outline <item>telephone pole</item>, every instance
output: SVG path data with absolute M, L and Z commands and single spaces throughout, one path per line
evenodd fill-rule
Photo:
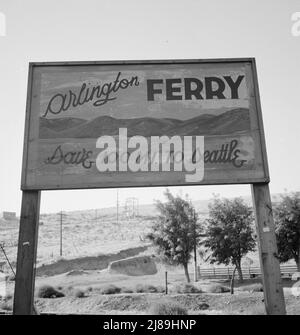
M 197 238 L 196 233 L 197 235 L 196 228 L 196 216 L 195 209 L 193 209 L 194 221 L 194 282 L 197 282 L 198 278 L 197 277 Z
M 119 199 L 118 188 L 117 190 L 117 225 L 119 221 Z
M 62 223 L 63 217 L 63 213 L 61 210 L 60 215 L 60 256 L 62 256 Z
M 65 217 L 65 213 L 64 215 L 62 210 L 59 214 L 60 216 L 60 256 L 62 256 L 63 252 L 63 240 L 62 242 L 63 236 L 62 237 L 63 230 L 63 218 Z

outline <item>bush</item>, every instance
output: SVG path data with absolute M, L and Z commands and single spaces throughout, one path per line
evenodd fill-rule
M 154 315 L 188 315 L 188 313 L 186 309 L 178 304 L 171 301 L 163 301 L 161 302 L 155 303 L 150 306 L 149 310 L 149 314 Z
M 123 287 L 121 289 L 122 294 L 123 293 L 133 293 L 133 290 L 129 288 Z
M 179 285 L 175 287 L 174 291 L 177 293 L 181 294 L 185 294 L 194 293 L 192 294 L 202 293 L 202 290 L 198 288 L 191 284 L 185 284 L 183 285 Z
M 13 296 L 12 294 L 6 294 L 4 298 L 4 301 L 7 301 L 12 300 Z
M 156 289 L 157 289 L 157 293 L 165 293 L 165 287 L 161 286 L 157 286 Z
M 13 310 L 12 309 L 12 304 L 6 301 L 2 301 L 4 302 L 0 302 L 0 310 L 9 311 Z
M 221 293 L 230 292 L 230 288 L 227 287 L 219 284 L 209 284 L 211 285 L 207 285 L 204 291 L 208 293 Z
M 101 294 L 116 294 L 121 292 L 121 288 L 116 286 L 112 284 L 111 285 L 105 286 L 101 288 Z
M 155 286 L 147 284 L 143 285 L 145 284 L 137 284 L 135 289 L 137 293 L 157 293 L 158 291 L 158 290 Z
M 38 297 L 41 298 L 58 298 L 66 296 L 61 292 L 53 288 L 52 286 L 48 285 L 43 285 L 45 286 L 41 286 L 38 291 Z
M 7 301 L 11 300 L 13 296 L 11 295 L 13 294 L 9 294 L 1 295 L 0 293 L 0 302 Z
M 253 292 L 263 292 L 263 285 L 260 283 L 255 283 L 257 284 L 246 285 L 238 288 L 238 290 L 242 291 Z
M 74 296 L 77 298 L 84 298 L 85 296 L 85 292 L 82 290 L 78 289 L 74 291 Z
M 8 277 L 8 281 L 15 281 L 15 275 L 9 275 Z

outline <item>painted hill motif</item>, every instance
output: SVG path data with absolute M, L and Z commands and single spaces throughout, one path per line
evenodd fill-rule
M 44 139 L 51 138 L 97 138 L 104 135 L 118 135 L 120 127 L 128 128 L 128 136 L 140 135 L 146 137 L 168 135 L 166 136 L 179 135 L 223 135 L 238 132 L 248 131 L 250 128 L 249 110 L 244 108 L 239 108 L 227 111 L 219 115 L 204 114 L 187 120 L 181 120 L 169 118 L 152 118 L 148 117 L 128 119 L 118 119 L 108 116 L 101 116 L 89 121 L 77 118 L 69 118 L 47 119 L 41 118 L 40 123 L 40 138 Z
M 86 120 L 78 118 L 73 118 L 69 117 L 67 118 L 60 118 L 52 119 L 40 118 L 39 130 L 40 138 L 59 138 L 62 136 L 59 134 L 67 129 L 71 129 L 80 125 L 86 122 Z

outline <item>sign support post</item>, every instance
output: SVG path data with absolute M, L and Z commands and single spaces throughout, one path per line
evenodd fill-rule
M 14 301 L 13 314 L 18 315 L 28 315 L 33 314 L 34 295 L 35 275 L 35 265 L 37 249 L 40 201 L 40 191 L 36 190 L 32 191 L 23 191 L 21 212 L 19 234 L 16 277 L 15 280 L 15 288 Z
M 258 237 L 259 256 L 263 282 L 264 292 L 264 300 L 266 313 L 272 315 L 285 315 L 286 313 L 285 303 L 283 290 L 281 280 L 280 264 L 278 258 L 278 254 L 276 242 L 275 230 L 273 217 L 271 200 L 268 183 L 258 183 L 256 184 L 252 184 L 252 191 L 253 203 L 255 211 L 256 226 Z

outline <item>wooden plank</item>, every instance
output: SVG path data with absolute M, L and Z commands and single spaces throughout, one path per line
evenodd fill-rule
M 22 170 L 21 181 L 21 185 L 26 184 L 27 171 L 24 167 L 28 165 L 27 163 L 28 155 L 28 146 L 29 140 L 28 142 L 29 132 L 30 122 L 31 98 L 32 94 L 33 78 L 33 68 L 32 64 L 29 64 L 28 75 L 27 94 L 26 107 L 24 133 L 23 151 Z
M 67 61 L 45 62 L 30 62 L 30 65 L 37 66 L 81 66 L 88 65 L 86 66 L 93 65 L 130 65 L 151 64 L 155 65 L 160 64 L 190 64 L 199 63 L 203 64 L 210 63 L 237 63 L 252 62 L 255 58 L 216 58 L 214 59 L 183 59 L 151 60 L 120 60 L 98 61 Z
M 258 82 L 258 78 L 256 64 L 255 58 L 251 61 L 253 77 L 254 87 L 255 100 L 256 106 L 258 121 L 260 136 L 260 144 L 261 146 L 260 151 L 262 154 L 263 163 L 264 167 L 265 175 L 269 180 L 269 171 L 266 146 L 264 130 L 262 114 L 260 98 Z
M 264 290 L 264 301 L 267 314 L 276 315 L 282 315 L 286 314 L 285 302 L 281 280 L 280 264 L 278 258 L 278 253 L 277 249 L 274 224 L 271 200 L 268 183 L 260 183 L 258 184 L 252 184 L 252 190 L 253 202 L 255 210 L 256 224 L 258 239 L 259 252 L 262 275 Z
M 17 267 L 15 283 L 14 303 L 13 314 L 20 315 L 26 315 L 33 314 L 34 293 L 35 275 L 35 264 L 37 247 L 38 231 L 40 196 L 40 191 L 23 191 L 19 233 L 19 239 L 17 261 Z

